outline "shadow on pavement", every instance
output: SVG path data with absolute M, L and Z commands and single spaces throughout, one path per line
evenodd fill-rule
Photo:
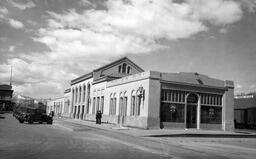
M 145 137 L 197 137 L 212 138 L 256 138 L 256 135 L 255 134 L 251 135 L 253 134 L 165 134 L 163 135 L 154 135 L 142 136 Z

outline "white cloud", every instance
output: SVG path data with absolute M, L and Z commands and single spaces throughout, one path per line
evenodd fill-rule
M 0 5 L 0 14 L 8 14 L 8 9 L 4 7 L 1 7 Z
M 237 83 L 236 85 L 236 89 L 242 89 L 243 88 L 241 84 Z
M 191 6 L 193 10 L 193 15 L 194 13 L 195 17 L 200 19 L 201 20 L 205 20 L 213 24 L 218 25 L 222 25 L 231 24 L 241 19 L 243 13 L 239 3 L 234 1 L 228 0 L 188 0 L 189 5 Z
M 99 10 L 92 9 L 79 13 L 74 10 L 70 10 L 61 14 L 51 12 L 47 12 L 49 19 L 47 19 L 47 27 L 39 29 L 36 37 L 32 38 L 36 41 L 43 43 L 50 48 L 50 52 L 44 53 L 37 53 L 29 55 L 25 54 L 21 55 L 20 58 L 12 59 L 7 63 L 16 65 L 14 72 L 14 78 L 20 91 L 26 91 L 26 87 L 30 91 L 38 91 L 33 88 L 41 89 L 44 86 L 56 92 L 62 88 L 62 92 L 68 85 L 68 81 L 77 76 L 87 72 L 104 63 L 113 57 L 123 56 L 127 54 L 140 54 L 152 52 L 156 52 L 169 47 L 159 42 L 161 39 L 172 40 L 176 40 L 188 38 L 198 33 L 208 31 L 211 25 L 221 26 L 234 23 L 242 17 L 242 11 L 238 2 L 229 0 L 228 1 L 222 0 L 187 0 L 177 3 L 171 0 L 131 0 L 130 2 L 117 0 L 110 0 L 105 2 L 105 10 Z M 83 1 L 89 5 L 90 1 Z
M 36 6 L 34 2 L 29 0 L 26 0 L 26 3 L 20 3 L 20 0 L 19 3 L 16 2 L 12 0 L 7 0 L 12 6 L 22 10 L 24 10 L 28 8 L 34 8 Z
M 37 54 L 33 54 L 30 59 L 28 58 L 24 60 L 20 58 L 15 58 L 8 60 L 8 64 L 0 64 L 0 75 L 3 81 L 9 82 L 10 72 L 10 66 L 13 65 L 13 83 L 15 87 L 15 92 L 36 97 L 50 97 L 50 96 L 63 93 L 64 88 L 68 87 L 68 81 L 76 76 L 68 71 L 68 67 L 64 67 L 64 65 L 57 62 L 47 60 L 47 55 Z M 46 58 L 46 60 L 43 60 L 42 57 Z
M 29 20 L 28 19 L 27 23 L 33 26 L 36 26 L 37 24 L 35 21 Z
M 188 0 L 182 3 L 178 3 L 168 0 L 132 0 L 128 3 L 123 1 L 113 0 L 105 1 L 106 10 L 87 10 L 82 13 L 78 13 L 74 10 L 70 10 L 63 14 L 59 14 L 52 12 L 47 12 L 50 16 L 47 28 L 41 28 L 39 32 L 39 37 L 35 37 L 34 40 L 46 44 L 52 51 L 52 57 L 83 58 L 95 56 L 96 57 L 100 56 L 106 58 L 116 56 L 121 56 L 128 53 L 136 54 L 149 52 L 168 47 L 159 43 L 159 39 L 175 40 L 179 39 L 188 38 L 200 32 L 209 30 L 205 22 L 211 23 L 213 25 L 224 25 L 233 23 L 239 20 L 242 16 L 242 11 L 239 3 L 234 1 L 216 0 L 211 0 L 207 1 L 201 0 Z M 82 2 L 90 4 L 90 1 L 84 1 Z
M 24 26 L 25 25 L 21 22 L 17 20 L 10 18 L 8 18 L 4 15 L 8 14 L 8 9 L 5 8 L 0 6 L 0 21 L 6 22 L 7 23 L 11 26 L 16 29 L 22 29 Z
M 96 8 L 96 4 L 91 2 L 88 0 L 82 0 L 78 3 L 84 6 L 86 6 Z
M 8 9 L 4 7 L 1 7 L 0 5 L 0 23 L 2 19 L 5 19 L 5 15 L 8 14 Z
M 24 24 L 21 22 L 17 20 L 13 19 L 8 19 L 8 21 L 11 26 L 16 29 L 20 29 L 24 28 Z
M 15 50 L 16 46 L 12 45 L 9 47 L 9 51 L 12 52 Z

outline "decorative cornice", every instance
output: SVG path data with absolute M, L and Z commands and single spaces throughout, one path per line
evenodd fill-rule
M 71 80 L 71 85 L 73 85 L 88 79 L 93 77 L 93 72 L 89 72 L 91 73 L 86 74 L 75 79 Z

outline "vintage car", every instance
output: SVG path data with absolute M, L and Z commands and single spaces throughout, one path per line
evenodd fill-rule
M 19 122 L 21 123 L 28 122 L 30 124 L 34 123 L 35 122 L 39 122 L 40 124 L 44 122 L 46 122 L 48 124 L 52 124 L 53 120 L 52 116 L 47 115 L 44 111 L 40 109 L 30 108 L 25 108 L 27 109 L 23 109 L 23 111 L 21 111 L 18 117 Z

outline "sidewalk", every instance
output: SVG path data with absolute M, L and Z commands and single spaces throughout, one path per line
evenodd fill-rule
M 208 130 L 188 129 L 186 130 L 182 129 L 153 129 L 147 130 L 136 128 L 126 127 L 122 127 L 119 125 L 107 123 L 103 123 L 100 125 L 92 121 L 87 121 L 75 119 L 63 118 L 54 118 L 54 124 L 58 124 L 57 125 L 66 127 L 71 130 L 74 129 L 72 126 L 68 126 L 67 123 L 71 123 L 76 124 L 80 127 L 81 126 L 87 126 L 91 127 L 105 130 L 110 131 L 127 134 L 128 135 L 140 137 L 216 137 L 237 138 L 256 138 L 256 131 L 254 130 L 244 130 L 240 129 L 233 132 L 229 131 Z

